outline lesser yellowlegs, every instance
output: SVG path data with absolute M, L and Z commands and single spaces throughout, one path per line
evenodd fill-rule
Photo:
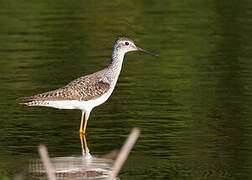
M 132 51 L 141 51 L 152 55 L 156 55 L 155 54 L 137 47 L 131 39 L 124 37 L 120 37 L 115 41 L 114 45 L 110 64 L 102 70 L 89 75 L 84 76 L 74 80 L 65 86 L 59 89 L 28 97 L 23 97 L 17 99 L 20 103 L 29 106 L 44 106 L 56 108 L 61 109 L 78 109 L 82 111 L 81 116 L 81 122 L 79 132 L 85 134 L 88 120 L 91 111 L 95 107 L 105 102 L 110 96 L 114 89 L 121 70 L 124 57 L 125 53 Z M 83 119 L 85 119 L 84 126 L 83 125 Z

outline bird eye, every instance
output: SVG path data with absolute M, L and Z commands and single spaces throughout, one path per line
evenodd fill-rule
M 125 45 L 129 45 L 129 42 L 125 42 Z

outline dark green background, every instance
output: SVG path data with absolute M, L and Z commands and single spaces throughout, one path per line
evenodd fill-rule
M 38 158 L 37 147 L 41 143 L 47 146 L 51 157 L 81 155 L 78 133 L 80 118 L 80 112 L 76 110 L 60 110 L 42 107 L 25 107 L 17 104 L 15 98 L 23 96 L 28 96 L 61 87 L 77 77 L 100 70 L 107 65 L 114 41 L 120 36 L 127 36 L 133 39 L 138 46 L 159 54 L 158 58 L 135 52 L 126 55 L 122 72 L 115 90 L 108 102 L 94 109 L 91 114 L 88 126 L 88 142 L 91 153 L 98 156 L 120 148 L 131 129 L 138 126 L 141 130 L 141 135 L 119 175 L 123 179 L 251 179 L 252 173 L 252 115 L 251 111 L 252 65 L 252 1 L 248 0 L 235 1 L 231 0 L 183 0 L 179 1 L 169 0 L 111 0 L 69 1 L 65 0 L 41 1 L 34 0 L 8 1 L 0 0 L 0 145 L 0 178 L 10 179 L 15 175 L 24 171 L 29 159 Z

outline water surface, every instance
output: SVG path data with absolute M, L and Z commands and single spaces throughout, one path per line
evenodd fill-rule
M 15 100 L 17 97 L 28 96 L 58 88 L 78 77 L 100 70 L 109 63 L 106 59 L 110 57 L 113 44 L 118 36 L 129 36 L 140 47 L 154 52 L 160 55 L 155 57 L 140 53 L 133 52 L 126 55 L 122 71 L 115 91 L 107 102 L 92 111 L 88 125 L 88 134 L 89 148 L 92 154 L 98 156 L 120 148 L 131 129 L 135 127 L 141 128 L 141 135 L 119 176 L 122 179 L 250 179 L 252 170 L 252 132 L 251 112 L 252 62 L 252 3 L 248 1 L 157 1 L 128 1 L 124 0 L 110 1 L 45 1 L 1 1 L 0 12 L 0 87 L 0 177 L 10 179 L 24 170 L 30 159 L 38 158 L 37 148 L 38 144 L 46 144 L 51 157 L 65 157 L 81 155 L 78 133 L 81 113 L 77 110 L 60 110 L 43 107 L 26 107 L 18 105 Z

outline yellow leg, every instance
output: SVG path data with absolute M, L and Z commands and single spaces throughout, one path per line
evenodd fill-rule
M 85 149 L 85 153 L 88 152 L 88 149 L 86 137 L 84 134 L 83 138 L 84 136 L 84 143 L 85 147 L 84 145 Z
M 85 155 L 85 151 L 83 143 L 83 136 L 80 132 L 80 139 L 81 143 L 82 155 Z
M 81 117 L 81 122 L 79 131 L 81 135 L 83 132 L 83 122 L 84 116 L 84 112 L 82 112 Z
M 83 134 L 85 135 L 86 132 L 87 122 L 88 121 L 85 117 L 84 129 Z
M 83 111 L 81 117 L 80 132 L 80 136 L 81 134 L 86 135 L 87 122 L 89 117 L 90 111 L 86 111 L 84 115 L 84 113 Z M 84 127 L 83 129 L 83 119 L 85 118 Z M 84 116 L 85 114 L 85 117 Z
M 87 144 L 86 136 L 82 134 L 80 134 L 81 147 L 82 151 L 82 155 L 85 155 L 89 153 L 89 150 Z

